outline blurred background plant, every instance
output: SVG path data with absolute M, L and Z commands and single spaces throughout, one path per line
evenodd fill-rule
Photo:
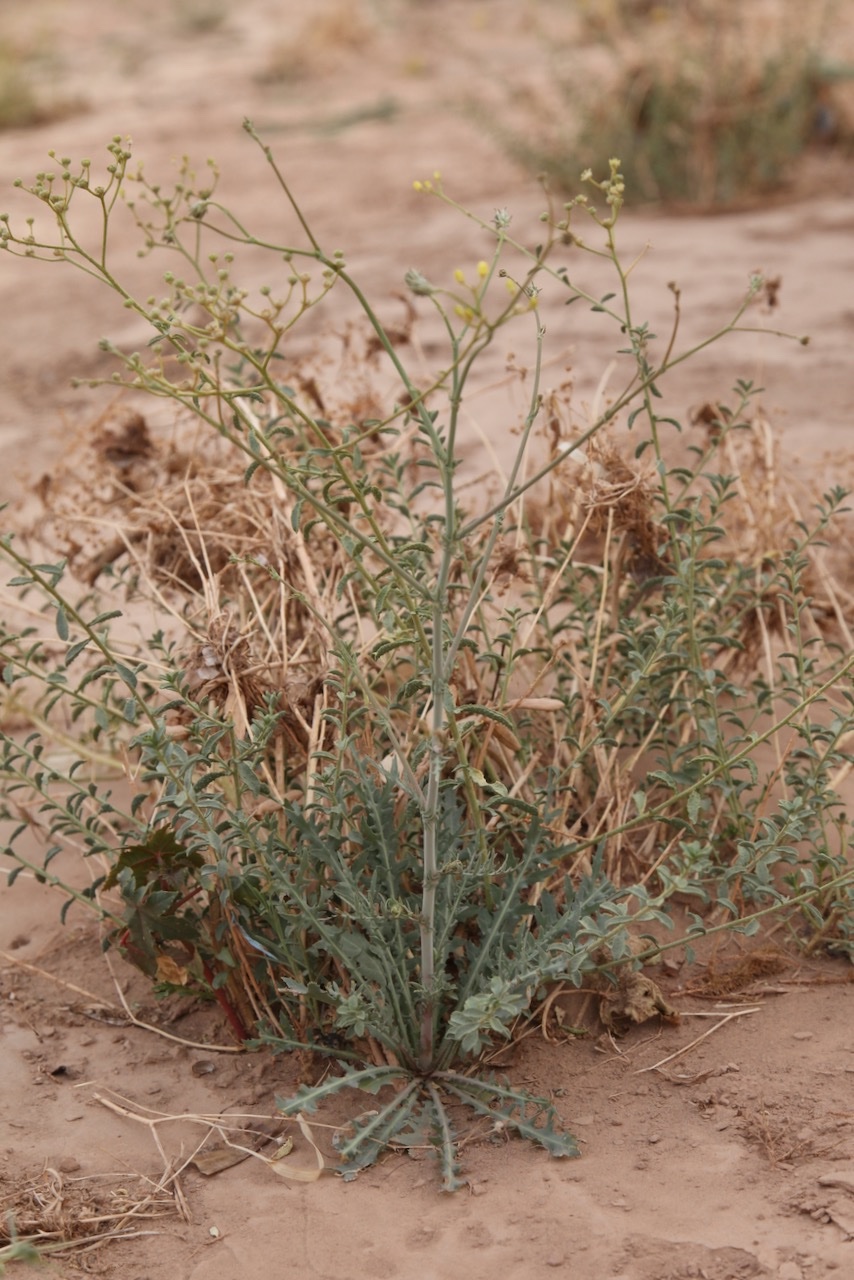
M 854 64 L 839 64 L 834 53 L 835 4 L 832 0 L 808 6 L 784 0 L 775 6 L 745 5 L 726 0 L 693 0 L 689 4 L 647 3 L 642 0 L 613 0 L 612 4 L 578 6 L 590 45 L 585 51 L 550 41 L 542 99 L 535 94 L 530 128 L 496 126 L 512 153 L 530 168 L 547 173 L 563 191 L 573 192 L 576 173 L 599 155 L 620 155 L 628 185 L 638 198 L 680 206 L 722 208 L 751 202 L 787 187 L 795 177 L 794 163 L 819 148 L 850 148 L 853 135 L 849 87 L 854 78 Z M 543 11 L 543 37 L 547 37 L 547 9 Z
M 65 116 L 80 109 L 80 101 L 57 93 L 53 83 L 53 55 L 50 42 L 40 39 L 29 42 L 0 38 L 0 129 L 14 129 L 39 125 Z

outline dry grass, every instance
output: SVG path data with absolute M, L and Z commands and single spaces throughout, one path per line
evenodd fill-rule
M 167 440 L 156 438 L 138 414 L 117 408 L 93 425 L 40 491 L 50 514 L 49 540 L 64 551 L 75 574 L 96 587 L 105 571 L 117 574 L 154 605 L 183 645 L 183 663 L 195 694 L 228 711 L 241 732 L 271 694 L 285 714 L 270 764 L 270 780 L 277 796 L 311 787 L 312 754 L 320 742 L 321 720 L 334 695 L 327 686 L 330 635 L 339 627 L 362 640 L 363 654 L 376 637 L 351 589 L 338 598 L 345 565 L 340 551 L 319 525 L 306 537 L 292 527 L 292 500 L 264 470 L 247 485 L 228 445 L 199 436 L 192 425 L 179 426 Z M 575 679 L 578 742 L 594 740 L 601 712 L 598 698 L 615 681 L 619 619 L 659 590 L 654 580 L 669 567 L 659 558 L 660 518 L 653 465 L 633 458 L 616 431 L 588 443 L 585 454 L 569 452 L 559 404 L 554 404 L 542 444 L 554 454 L 567 451 L 566 460 L 519 504 L 517 532 L 507 538 L 490 580 L 500 607 L 529 597 L 536 576 L 542 603 L 523 626 L 519 648 L 543 642 L 542 626 L 571 566 L 591 568 L 600 586 L 588 633 L 567 633 L 562 642 Z M 728 408 L 705 404 L 696 413 L 692 440 L 737 482 L 726 508 L 726 537 L 711 549 L 759 575 L 780 558 L 798 521 L 809 519 L 810 487 L 783 476 L 771 423 L 758 411 L 732 432 Z M 499 723 L 471 715 L 460 722 L 475 769 L 491 768 L 512 794 L 534 803 L 538 772 L 546 762 L 570 775 L 575 749 L 566 739 L 561 703 L 553 697 L 553 672 L 530 657 L 515 663 L 512 685 L 501 695 L 474 653 L 461 653 L 459 702 L 494 707 L 516 723 L 515 734 Z M 638 771 L 645 768 L 645 744 L 627 752 L 619 734 L 611 745 L 595 747 L 593 768 L 576 779 L 553 826 L 559 838 L 599 837 L 632 817 Z M 841 539 L 833 548 L 808 548 L 811 605 L 801 620 L 821 654 L 833 643 L 851 646 L 850 551 Z M 774 686 L 779 655 L 791 619 L 781 595 L 747 611 L 741 624 L 741 648 L 721 651 L 716 663 L 746 681 L 759 672 Z M 649 881 L 672 847 L 666 828 L 654 824 L 609 838 L 605 872 L 618 884 Z M 352 421 L 352 405 L 334 405 L 334 389 L 316 369 L 304 377 L 331 420 Z M 529 538 L 539 547 L 567 548 L 544 576 Z M 408 672 L 388 667 L 373 676 L 389 696 Z M 376 396 L 365 382 L 357 388 L 363 409 L 377 410 Z M 790 745 L 781 738 L 773 744 L 780 772 Z M 401 721 L 402 738 L 422 732 L 418 720 Z M 668 713 L 664 700 L 647 738 L 649 743 Z M 519 741 L 533 740 L 536 753 L 523 764 Z
M 297 32 L 277 41 L 270 50 L 264 67 L 257 77 L 262 83 L 275 84 L 314 78 L 335 71 L 344 59 L 364 54 L 376 38 L 376 26 L 359 3 L 337 1 L 322 6 L 303 20 Z
M 83 1175 L 67 1174 L 50 1166 L 36 1173 L 0 1179 L 0 1193 L 5 1211 L 0 1224 L 0 1261 L 6 1247 L 9 1251 L 8 1261 L 13 1259 L 16 1246 L 29 1245 L 37 1250 L 39 1256 L 58 1254 L 89 1252 L 108 1242 L 158 1233 L 159 1227 L 151 1225 L 180 1215 L 169 1175 L 157 1180 L 131 1174 Z

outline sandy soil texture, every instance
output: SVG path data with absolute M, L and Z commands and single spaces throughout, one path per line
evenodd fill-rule
M 848 961 L 802 956 L 785 936 L 735 942 L 690 970 L 675 962 L 655 975 L 682 1016 L 678 1024 L 650 1023 L 612 1041 L 580 998 L 564 996 L 566 1022 L 587 1032 L 548 1040 L 536 1029 L 494 1065 L 552 1099 L 583 1149 L 580 1160 L 558 1162 L 474 1124 L 463 1151 L 470 1191 L 442 1198 L 428 1162 L 393 1153 L 350 1185 L 329 1174 L 301 1183 L 286 1171 L 317 1167 L 307 1135 L 294 1131 L 294 1152 L 280 1161 L 252 1158 L 210 1175 L 185 1162 L 230 1114 L 243 1142 L 263 1141 L 276 1117 L 274 1097 L 294 1088 L 300 1064 L 235 1053 L 215 1016 L 186 1003 L 160 1005 L 119 961 L 108 969 L 93 925 L 75 911 L 60 929 L 56 896 L 23 876 L 12 890 L 0 886 L 0 1210 L 38 1207 L 42 1223 L 100 1217 L 130 1237 L 53 1262 L 53 1275 L 94 1274 L 126 1280 L 235 1280 L 239 1277 L 434 1280 L 569 1276 L 575 1280 L 824 1279 L 854 1275 L 854 986 Z M 319 238 L 345 249 L 352 272 L 392 310 L 410 265 L 439 280 L 483 256 L 478 230 L 412 191 L 412 179 L 439 170 L 456 199 L 486 216 L 507 205 L 520 225 L 534 227 L 543 196 L 461 103 L 468 98 L 529 108 L 553 51 L 572 38 L 579 5 L 451 1 L 325 6 L 309 20 L 300 3 L 149 0 L 145 8 L 90 0 L 34 0 L 4 16 L 3 36 L 29 52 L 65 113 L 51 123 L 0 133 L 0 204 L 14 216 L 30 211 L 10 183 L 46 165 L 46 151 L 98 158 L 112 134 L 130 135 L 150 174 L 171 173 L 182 154 L 220 162 L 223 198 L 265 230 L 285 234 L 262 160 L 239 126 L 249 115 L 275 149 Z M 681 286 L 687 336 L 724 324 L 757 268 L 782 281 L 773 325 L 811 338 L 809 347 L 757 333 L 713 348 L 672 377 L 668 393 L 678 416 L 726 396 L 738 377 L 759 382 L 764 413 L 780 437 L 779 467 L 852 483 L 854 185 L 843 161 L 820 166 L 813 195 L 716 217 L 627 211 L 621 233 L 627 259 L 647 248 L 634 273 L 636 307 L 657 327 L 669 325 L 672 280 Z M 0 498 L 14 500 L 60 456 L 69 436 L 110 403 L 110 390 L 71 391 L 70 377 L 109 374 L 97 339 L 146 340 L 110 294 L 64 268 L 3 257 L 0 261 L 0 315 L 4 354 L 0 376 Z M 541 310 L 553 344 L 548 376 L 558 384 L 571 368 L 578 405 L 608 391 L 611 335 L 545 293 Z M 507 413 L 501 387 L 476 403 L 470 451 L 500 439 Z M 116 268 L 141 281 L 148 269 L 131 227 L 114 247 Z M 854 47 L 854 12 L 838 5 L 839 51 Z M 330 1123 L 345 1120 L 343 1112 L 312 1126 L 312 1138 L 331 1157 Z M 149 423 L 168 428 L 168 411 L 155 405 Z M 598 44 L 579 63 L 597 71 Z

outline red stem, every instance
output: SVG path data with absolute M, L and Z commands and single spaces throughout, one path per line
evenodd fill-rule
M 238 1014 L 221 988 L 214 987 L 214 975 L 207 962 L 202 958 L 203 972 L 214 996 L 240 1043 L 244 1043 L 250 1038 L 249 1033 Z

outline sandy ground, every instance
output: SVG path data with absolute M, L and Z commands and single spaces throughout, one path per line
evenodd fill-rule
M 555 1102 L 582 1146 L 582 1159 L 562 1163 L 475 1127 L 463 1154 L 471 1192 L 442 1198 L 429 1165 L 393 1154 L 351 1185 L 327 1176 L 306 1185 L 277 1177 L 268 1164 L 253 1159 L 207 1179 L 190 1167 L 180 1177 L 186 1212 L 141 1224 L 153 1233 L 54 1263 L 54 1275 L 73 1276 L 78 1265 L 124 1280 L 235 1280 L 243 1276 L 465 1280 L 570 1275 L 579 1280 L 725 1280 L 753 1276 L 811 1280 L 854 1275 L 854 990 L 847 962 L 804 958 L 780 934 L 780 970 L 719 1002 L 702 990 L 706 970 L 670 968 L 657 976 L 684 1016 L 679 1025 L 643 1027 L 618 1043 L 601 1039 L 594 1019 L 570 1003 L 566 1013 L 588 1023 L 589 1036 L 554 1045 L 533 1034 L 496 1065 Z M 225 195 L 262 230 L 287 235 L 262 162 L 239 127 L 248 114 L 274 145 L 320 240 L 345 247 L 353 273 L 390 306 L 409 265 L 440 281 L 483 256 L 479 232 L 412 191 L 412 179 L 439 169 L 455 197 L 484 215 L 508 205 L 520 226 L 534 227 L 543 196 L 457 104 L 473 91 L 489 104 L 503 88 L 520 102 L 537 89 L 549 42 L 571 35 L 571 6 L 542 4 L 392 3 L 337 8 L 332 29 L 307 28 L 303 5 L 247 0 L 204 29 L 215 0 L 109 6 L 89 0 L 34 0 L 4 18 L 6 37 L 38 50 L 57 98 L 79 106 L 53 124 L 0 134 L 0 176 L 10 214 L 24 208 L 10 181 L 43 167 L 46 151 L 97 157 L 113 133 L 130 134 L 150 174 L 167 172 L 181 154 L 218 158 Z M 91 924 L 73 913 L 60 931 L 57 900 L 32 881 L 0 892 L 0 1207 L 27 1181 L 53 1169 L 69 1203 L 87 1187 L 140 1189 L 139 1177 L 161 1178 L 165 1160 L 186 1160 L 207 1130 L 189 1122 L 149 1126 L 106 1107 L 104 1099 L 150 1115 L 274 1113 L 274 1096 L 294 1087 L 296 1064 L 213 1051 L 229 1044 L 223 1027 L 197 1010 L 157 1006 L 121 966 L 115 978 L 135 1015 L 178 1040 L 129 1024 Z M 682 286 L 687 338 L 723 324 L 757 267 L 783 279 L 774 325 L 812 338 L 807 348 L 759 334 L 726 342 L 673 376 L 669 392 L 680 415 L 748 377 L 763 385 L 762 407 L 781 437 L 781 465 L 793 471 L 822 462 L 835 481 L 851 483 L 853 205 L 851 176 L 841 167 L 824 169 L 811 199 L 772 203 L 725 217 L 680 217 L 628 211 L 621 234 L 627 257 L 650 246 L 633 274 L 637 311 L 666 327 L 671 308 L 670 279 Z M 55 265 L 0 259 L 0 308 L 4 353 L 0 379 L 0 496 L 14 498 L 60 454 L 65 437 L 107 403 L 109 392 L 70 391 L 69 377 L 107 372 L 96 340 L 140 336 L 110 295 Z M 596 321 L 546 293 L 541 308 L 554 345 L 547 375 L 560 382 L 572 367 L 579 410 L 610 377 L 611 338 Z M 477 402 L 477 428 L 493 440 L 507 411 L 500 390 Z M 129 233 L 115 245 L 116 269 L 146 280 Z M 313 1155 L 298 1133 L 293 1161 L 307 1168 Z M 734 962 L 756 944 L 741 941 L 715 964 Z M 714 1027 L 705 1041 L 663 1066 L 656 1065 Z M 152 421 L 169 426 L 162 407 Z

